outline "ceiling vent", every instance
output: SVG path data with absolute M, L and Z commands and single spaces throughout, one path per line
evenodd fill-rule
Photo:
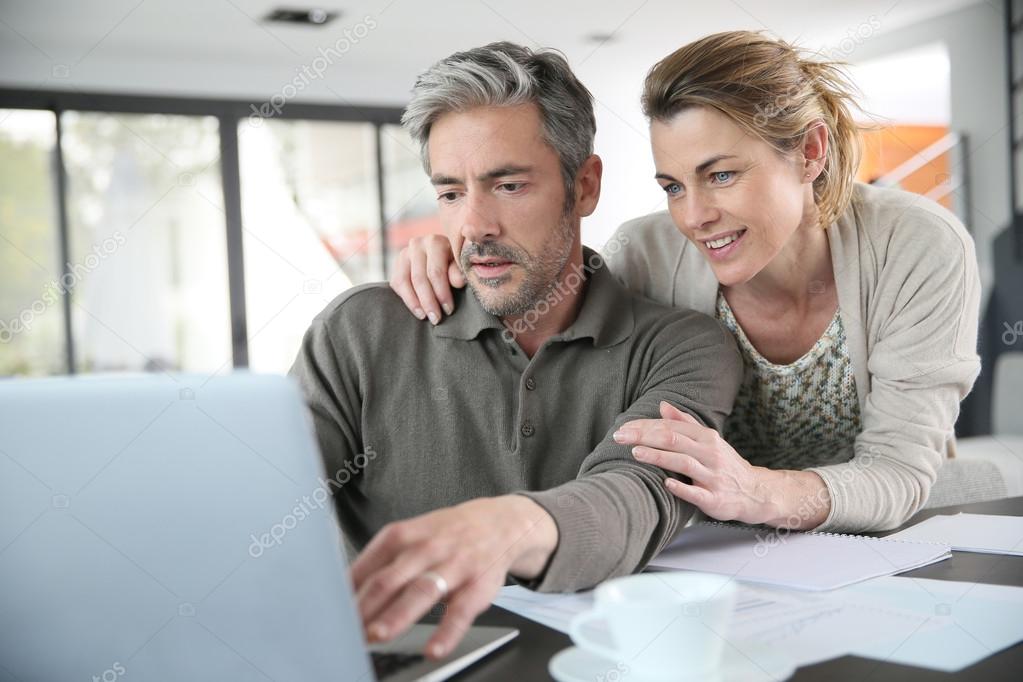
M 278 8 L 273 10 L 265 17 L 263 21 L 299 25 L 323 26 L 336 19 L 339 13 L 325 10 L 321 8 L 302 9 L 290 8 Z

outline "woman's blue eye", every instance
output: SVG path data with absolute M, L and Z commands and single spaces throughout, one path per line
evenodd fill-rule
M 663 187 L 664 191 L 670 195 L 678 194 L 681 190 L 680 186 L 676 183 L 672 183 Z
M 723 183 L 728 181 L 734 176 L 734 171 L 720 171 L 713 173 L 713 179 L 719 183 Z

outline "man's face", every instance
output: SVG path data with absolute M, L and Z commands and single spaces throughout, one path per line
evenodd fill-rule
M 511 316 L 523 313 L 554 288 L 578 238 L 579 215 L 565 212 L 565 194 L 558 154 L 543 140 L 540 113 L 535 103 L 515 106 L 483 107 L 442 115 L 432 125 L 429 137 L 431 180 L 437 193 L 441 222 L 471 288 L 485 310 L 496 316 Z

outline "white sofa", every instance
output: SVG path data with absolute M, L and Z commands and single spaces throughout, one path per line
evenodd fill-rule
M 1023 352 L 1008 352 L 999 357 L 995 368 L 992 401 L 992 435 L 959 439 L 956 444 L 956 457 L 946 460 L 924 508 L 933 508 L 1010 497 L 1023 496 Z

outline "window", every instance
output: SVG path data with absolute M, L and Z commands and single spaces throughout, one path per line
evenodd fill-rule
M 384 124 L 381 128 L 382 167 L 384 190 L 384 212 L 387 222 L 387 258 L 389 266 L 399 251 L 414 237 L 443 232 L 437 213 L 437 205 L 434 191 L 423 169 L 418 147 L 401 126 Z
M 219 168 L 219 142 L 217 120 L 212 117 L 91 113 L 72 111 L 62 114 L 64 157 L 69 189 L 68 213 L 71 271 L 75 281 L 72 291 L 72 315 L 77 367 L 81 372 L 100 371 L 178 370 L 212 372 L 231 360 L 223 200 Z
M 398 125 L 400 109 L 291 103 L 272 117 L 260 118 L 251 102 L 0 89 L 0 376 L 117 371 L 177 371 L 213 374 L 239 365 L 270 372 L 288 371 L 312 317 L 336 296 L 354 285 L 385 279 L 395 250 L 409 235 L 437 231 L 433 196 L 412 145 Z
M 380 236 L 375 127 L 371 124 L 282 120 L 262 122 L 258 127 L 247 121 L 239 125 L 239 137 L 245 267 L 246 315 L 248 323 L 249 366 L 258 371 L 285 372 L 291 366 L 310 321 L 334 297 L 354 285 L 384 279 L 384 266 Z
M 64 320 L 61 295 L 62 275 L 59 233 L 56 217 L 55 177 L 53 164 L 55 145 L 55 115 L 48 111 L 0 109 L 0 375 L 23 374 L 27 375 L 52 374 L 67 371 Z

